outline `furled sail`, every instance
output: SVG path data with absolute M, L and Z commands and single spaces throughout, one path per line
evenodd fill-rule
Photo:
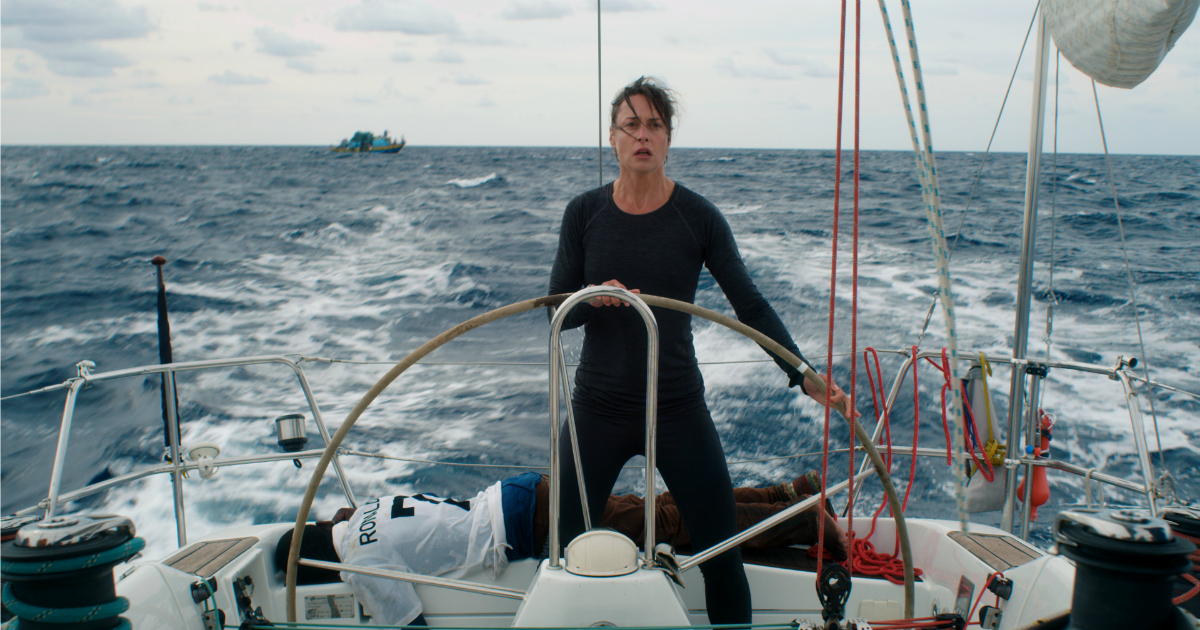
M 1073 66 L 1099 82 L 1112 87 L 1131 88 L 1141 83 L 1153 73 L 1181 35 L 1191 23 L 1200 5 L 1200 0 L 1042 0 L 1048 28 L 1059 50 Z

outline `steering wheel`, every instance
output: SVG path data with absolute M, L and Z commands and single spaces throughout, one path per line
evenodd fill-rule
M 287 622 L 296 622 L 296 579 L 302 533 L 318 488 L 334 455 L 347 434 L 365 410 L 400 374 L 442 345 L 472 330 L 494 321 L 539 308 L 558 306 L 572 294 L 559 294 L 522 301 L 484 313 L 447 330 L 415 350 L 394 366 L 369 389 L 350 412 L 337 431 L 333 434 L 313 472 L 297 515 L 291 546 L 289 551 L 286 576 L 286 600 Z M 887 468 L 866 431 L 843 406 L 839 411 L 853 427 L 881 482 L 895 520 L 904 572 L 904 618 L 912 619 L 914 612 L 914 576 L 909 539 L 900 501 Z M 817 388 L 817 400 L 826 393 L 826 382 L 788 350 L 756 330 L 734 319 L 691 303 L 650 295 L 638 295 L 647 305 L 681 311 L 722 325 L 749 338 L 794 366 L 804 370 L 809 384 Z

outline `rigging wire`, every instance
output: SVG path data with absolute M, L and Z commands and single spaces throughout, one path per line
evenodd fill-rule
M 1046 348 L 1045 358 L 1050 361 L 1051 355 L 1054 310 L 1058 301 L 1054 291 L 1053 278 L 1056 231 L 1056 197 L 1057 187 L 1058 127 L 1059 99 L 1061 51 L 1056 51 L 1055 74 L 1055 103 L 1053 121 L 1053 141 L 1050 206 L 1050 217 L 1051 221 L 1048 269 L 1048 296 L 1046 310 L 1045 339 Z
M 598 172 L 599 186 L 602 187 L 604 183 L 603 178 L 603 108 L 604 98 L 602 88 L 601 61 L 601 0 L 596 0 L 597 22 L 597 75 L 598 97 L 597 103 L 598 113 Z
M 972 201 L 983 170 L 990 155 L 990 149 L 994 140 L 1016 77 L 1023 54 L 1029 40 L 1036 19 L 1039 2 L 1034 11 L 1021 48 L 1007 87 L 981 162 L 975 176 L 965 205 L 960 215 L 960 223 L 950 248 L 950 257 L 953 257 L 966 216 Z
M 1143 372 L 1149 381 L 1149 362 L 1144 342 L 1142 329 L 1138 312 L 1139 307 L 1136 292 L 1136 286 L 1132 273 L 1126 246 L 1126 240 L 1120 204 L 1115 187 L 1110 155 L 1108 149 L 1097 92 L 1094 79 L 1092 83 L 1092 88 L 1097 117 L 1104 153 L 1104 160 L 1106 168 L 1120 235 L 1120 247 L 1127 277 L 1131 298 L 1131 302 L 1142 360 Z M 1166 473 L 1165 457 L 1162 446 L 1153 395 L 1148 395 L 1161 469 Z M 1146 481 L 1147 485 L 1152 483 L 1151 479 Z
M 981 162 L 975 176 L 965 205 L 960 214 L 959 224 L 949 251 L 948 260 L 952 258 L 954 253 L 965 222 L 965 218 L 972 202 L 983 170 L 990 155 L 990 150 L 995 137 L 1009 97 L 1036 19 L 1038 7 L 1036 5 L 1030 23 L 1007 87 Z M 920 347 L 932 318 L 937 301 L 936 295 L 927 310 L 916 345 Z M 885 23 L 892 48 L 893 56 L 896 61 L 898 73 L 900 72 L 894 43 L 891 33 L 890 24 L 888 24 L 885 10 Z M 909 108 L 907 100 L 907 94 L 902 87 L 904 93 L 905 107 Z

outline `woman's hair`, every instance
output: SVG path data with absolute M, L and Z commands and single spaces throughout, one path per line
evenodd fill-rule
M 300 557 L 331 562 L 340 562 L 333 544 L 332 529 L 326 526 L 307 524 L 304 529 L 301 542 Z M 340 580 L 339 572 L 327 569 L 298 565 L 297 570 L 297 584 L 308 584 L 336 582 Z M 289 552 L 295 530 L 289 529 L 281 538 L 276 547 L 275 560 L 278 570 L 286 571 Z
M 666 87 L 661 80 L 653 77 L 642 76 L 632 83 L 624 87 L 616 96 L 611 104 L 610 124 L 616 126 L 618 112 L 622 103 L 628 103 L 631 110 L 635 109 L 629 99 L 634 95 L 643 95 L 658 113 L 666 126 L 669 140 L 674 129 L 673 120 L 677 112 L 678 104 L 677 94 L 672 90 Z M 643 113 L 634 113 L 641 117 Z

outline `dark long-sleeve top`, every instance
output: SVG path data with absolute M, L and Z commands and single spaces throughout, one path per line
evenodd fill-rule
M 758 290 L 741 259 L 730 227 L 717 208 L 705 198 L 677 183 L 666 205 L 642 216 L 626 213 L 615 205 L 612 184 L 581 194 L 568 204 L 562 221 L 558 251 L 551 274 L 549 294 L 567 293 L 614 279 L 642 293 L 694 303 L 701 267 L 706 266 L 732 305 L 737 319 L 771 338 L 804 360 L 776 312 Z M 632 307 L 593 307 L 585 303 L 575 307 L 564 322 L 564 329 L 585 325 L 585 338 L 576 379 L 576 399 L 600 402 L 633 413 L 645 407 L 646 333 L 642 319 Z M 653 307 L 660 338 L 659 404 L 667 405 L 703 395 L 703 381 L 696 359 L 689 314 Z M 788 375 L 791 386 L 800 383 L 800 371 L 768 352 Z

